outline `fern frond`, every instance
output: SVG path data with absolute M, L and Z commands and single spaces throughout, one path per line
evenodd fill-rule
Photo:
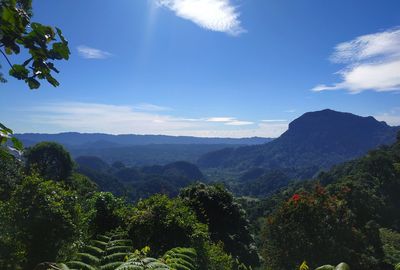
M 99 264 L 100 260 L 99 258 L 95 256 L 88 253 L 77 253 L 77 258 L 81 261 L 87 264 L 94 266 Z
M 82 262 L 78 261 L 70 261 L 66 263 L 65 264 L 70 268 L 82 270 L 96 270 L 96 268 L 92 266 Z
M 304 262 L 300 265 L 299 270 L 309 270 L 309 268 L 306 262 L 307 261 L 302 261 Z

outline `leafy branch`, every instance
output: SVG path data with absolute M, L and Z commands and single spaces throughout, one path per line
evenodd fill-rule
M 69 60 L 70 53 L 68 42 L 62 34 L 60 29 L 47 26 L 35 22 L 31 22 L 31 9 L 32 5 L 31 0 L 0 0 L 0 48 L 4 47 L 4 51 L 0 50 L 1 53 L 10 66 L 9 75 L 19 80 L 25 81 L 31 89 L 36 89 L 40 87 L 40 80 L 45 80 L 55 87 L 59 86 L 59 82 L 53 77 L 53 73 L 59 73 L 53 62 L 56 60 Z M 20 53 L 21 48 L 25 49 L 31 56 L 21 64 L 12 64 L 7 56 Z M 5 79 L 0 75 L 1 82 L 5 82 Z

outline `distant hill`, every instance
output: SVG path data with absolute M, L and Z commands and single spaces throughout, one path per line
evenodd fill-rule
M 327 109 L 322 111 L 308 112 L 291 122 L 287 131 L 278 138 L 267 144 L 223 149 L 205 154 L 197 162 L 203 168 L 217 168 L 233 170 L 245 173 L 242 181 L 249 177 L 249 169 L 255 175 L 254 180 L 262 177 L 262 170 L 266 173 L 270 170 L 280 170 L 285 172 L 288 178 L 309 178 L 322 169 L 327 169 L 334 165 L 360 156 L 372 149 L 385 144 L 392 144 L 395 140 L 400 127 L 392 127 L 371 117 L 363 117 L 348 113 L 339 112 Z M 254 167 L 263 169 L 254 171 Z
M 98 157 L 92 156 L 81 156 L 74 159 L 78 167 L 78 172 L 88 176 L 91 180 L 95 182 L 102 191 L 109 191 L 120 196 L 126 196 L 130 201 L 135 201 L 141 198 L 145 198 L 156 193 L 161 193 L 173 196 L 177 195 L 180 188 L 185 187 L 197 181 L 204 181 L 205 179 L 203 175 L 196 165 L 187 162 L 181 161 L 170 163 L 164 166 L 156 165 L 144 167 L 130 167 L 120 162 L 113 163 L 111 166 Z
M 222 149 L 231 146 L 239 146 L 261 144 L 266 143 L 272 140 L 271 138 L 262 138 L 258 137 L 248 138 L 210 138 L 179 136 L 149 135 L 115 135 L 92 133 L 74 133 L 47 134 L 38 134 L 28 133 L 15 135 L 28 147 L 42 141 L 52 141 L 57 142 L 65 146 L 74 157 L 83 156 L 95 156 L 100 158 L 110 164 L 117 161 L 121 161 L 129 166 L 136 166 L 163 165 L 182 160 L 195 163 L 199 157 L 206 153 Z
M 16 137 L 20 139 L 27 146 L 43 141 L 51 141 L 60 143 L 68 147 L 93 148 L 108 148 L 122 146 L 147 145 L 152 144 L 213 144 L 244 145 L 262 144 L 271 141 L 273 138 L 250 137 L 252 138 L 212 138 L 202 137 L 180 136 L 154 135 L 137 135 L 133 134 L 119 135 L 114 135 L 98 133 L 84 133 L 68 132 L 66 133 L 50 134 L 32 133 L 16 134 Z

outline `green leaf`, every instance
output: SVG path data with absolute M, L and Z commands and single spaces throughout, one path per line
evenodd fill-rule
M 0 122 L 0 131 L 7 134 L 13 134 L 13 131 L 2 124 Z
M 67 41 L 63 35 L 62 36 L 62 32 L 59 28 L 55 27 L 58 35 L 63 43 L 67 43 Z
M 38 89 L 40 86 L 39 80 L 38 82 L 36 79 L 32 78 L 28 78 L 26 81 L 28 84 L 31 90 L 32 89 Z
M 7 142 L 7 138 L 0 135 L 0 145 L 2 145 L 6 143 Z
M 68 60 L 69 59 L 70 51 L 68 47 L 65 43 L 58 42 L 53 44 L 53 47 L 51 51 L 54 55 L 56 59 L 64 59 Z
M 14 64 L 8 73 L 12 76 L 20 80 L 25 79 L 27 78 L 29 73 L 28 69 L 25 68 L 25 66 L 16 64 Z
M 14 137 L 12 137 L 11 140 L 13 144 L 13 146 L 16 150 L 21 151 L 24 149 L 23 145 L 21 141 Z
M 51 75 L 47 75 L 49 76 L 46 76 L 47 81 L 55 87 L 59 86 L 59 82 L 53 77 Z

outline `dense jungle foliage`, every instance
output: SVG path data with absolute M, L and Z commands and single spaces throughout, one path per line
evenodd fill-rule
M 1 151 L 0 178 L 0 269 L 32 269 L 52 265 L 61 269 L 244 269 L 297 269 L 302 261 L 307 261 L 306 266 L 314 269 L 321 265 L 327 268 L 345 261 L 354 269 L 393 269 L 400 258 L 399 233 L 400 227 L 400 165 L 400 140 L 392 146 L 375 150 L 362 158 L 336 167 L 312 180 L 294 184 L 262 200 L 247 198 L 236 198 L 220 184 L 211 185 L 196 183 L 180 190 L 179 195 L 170 197 L 160 194 L 140 199 L 133 204 L 111 193 L 99 191 L 96 183 L 76 171 L 77 166 L 63 146 L 53 143 L 41 143 L 25 150 L 23 156 L 14 156 L 3 147 Z M 185 267 L 171 265 L 171 254 L 190 260 L 181 262 Z M 160 268 L 151 268 L 148 263 Z

